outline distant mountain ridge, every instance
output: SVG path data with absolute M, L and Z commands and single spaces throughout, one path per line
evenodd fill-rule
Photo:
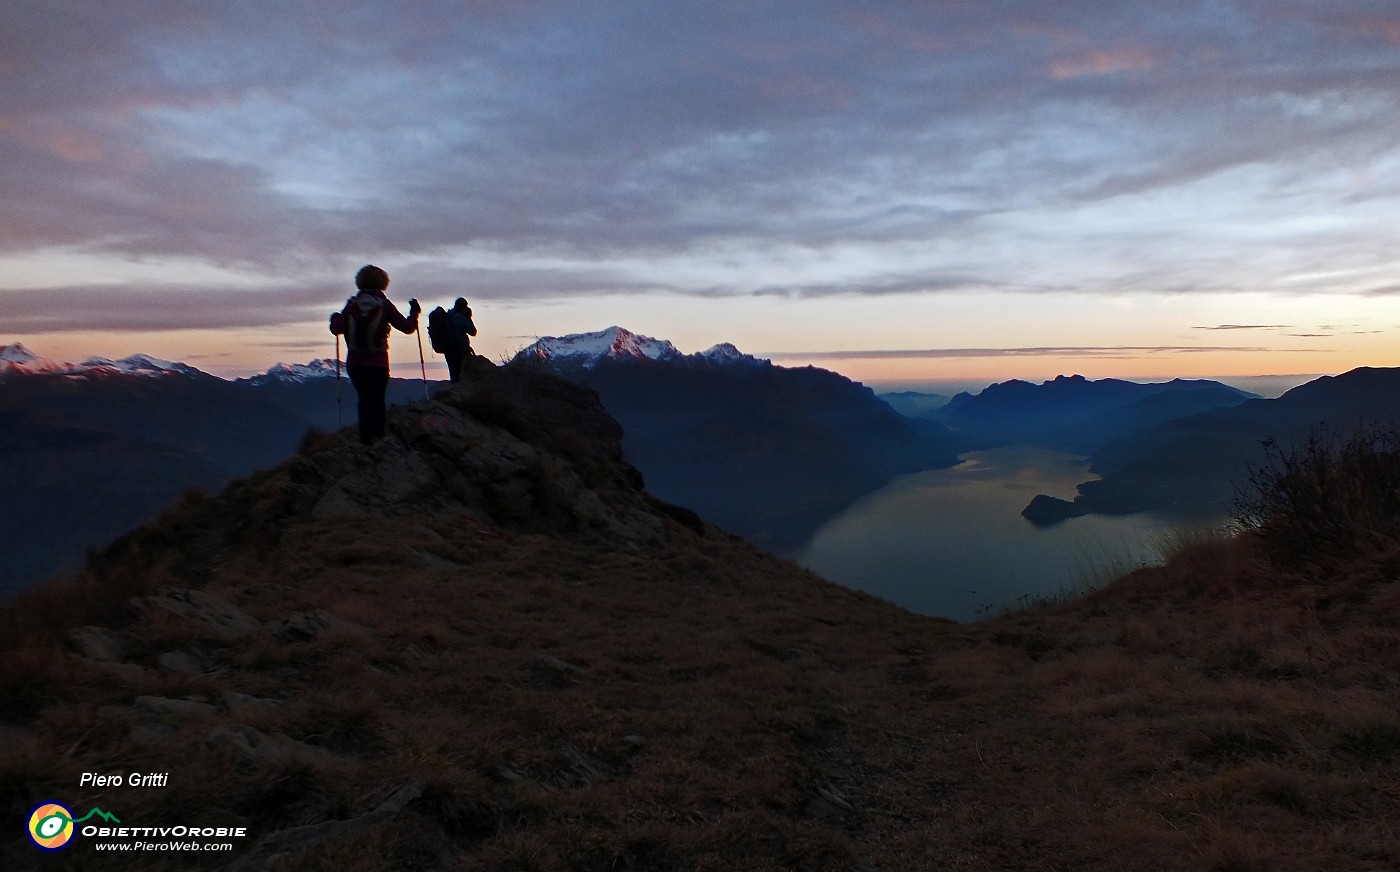
M 1041 524 L 1092 513 L 1127 514 L 1151 509 L 1222 515 L 1231 509 L 1238 487 L 1243 486 L 1249 469 L 1267 461 L 1263 441 L 1273 440 L 1286 449 L 1320 427 L 1342 437 L 1363 425 L 1400 425 L 1400 368 L 1360 368 L 1335 376 L 1324 376 L 1295 388 L 1274 399 L 1258 399 L 1174 418 L 1107 442 L 1090 454 L 1091 471 L 1101 478 L 1080 484 L 1072 502 L 1040 494 L 1027 508 L 1026 516 Z
M 173 375 L 214 377 L 190 365 L 160 359 L 143 354 L 134 354 L 116 361 L 102 357 L 90 357 L 79 363 L 62 362 L 40 357 L 20 343 L 0 346 L 0 379 L 10 375 L 89 375 L 164 376 Z
M 0 346 L 0 496 L 0 528 L 9 532 L 0 542 L 0 598 L 78 559 L 85 549 L 99 545 L 153 515 L 191 487 L 211 488 L 282 460 L 294 451 L 309 429 L 332 430 L 355 421 L 355 396 L 349 385 L 341 385 L 339 402 L 333 360 L 277 366 L 249 379 L 227 380 L 190 366 L 137 353 L 116 361 L 96 356 L 75 364 L 44 358 L 19 343 Z M 390 402 L 423 397 L 420 381 L 396 379 L 390 385 Z
M 517 354 L 509 366 L 537 368 L 596 389 L 606 409 L 622 424 L 627 458 L 645 475 L 648 489 L 662 499 L 693 509 L 708 520 L 770 548 L 786 550 L 802 543 L 820 524 L 859 497 L 881 487 L 897 474 L 955 465 L 961 442 L 939 424 L 902 417 L 870 389 L 834 372 L 811 367 L 788 369 L 743 353 L 727 342 L 694 354 L 683 354 L 671 343 L 612 326 L 603 331 L 543 339 Z
M 881 392 L 877 395 L 898 412 L 908 417 L 915 418 L 934 419 L 939 411 L 947 405 L 951 397 L 940 394 L 921 391 L 894 391 L 890 392 Z
M 344 377 L 339 363 L 332 358 L 321 358 L 302 364 L 288 364 L 279 362 L 268 369 L 240 381 L 245 381 L 255 386 L 261 386 L 273 383 L 302 384 L 323 379 Z
M 0 600 L 49 574 L 66 561 L 72 566 L 87 547 L 97 546 L 161 510 L 189 487 L 214 488 L 229 477 L 227 471 L 194 451 L 156 442 L 93 419 L 83 419 L 41 408 L 24 408 L 0 398 L 0 527 L 6 531 L 0 542 Z
M 89 357 L 79 363 L 64 362 L 40 356 L 21 343 L 0 345 L 0 377 L 32 375 L 65 375 L 88 376 L 116 375 L 158 377 L 174 375 L 210 378 L 220 378 L 183 362 L 174 362 L 138 353 L 116 360 L 97 356 Z M 261 385 L 274 382 L 299 383 L 320 379 L 337 377 L 337 362 L 331 358 L 322 358 L 303 363 L 289 364 L 280 361 L 261 373 L 232 381 Z
M 685 356 L 670 340 L 660 340 L 639 334 L 618 326 L 612 326 L 603 330 L 557 337 L 543 337 L 515 354 L 510 363 L 546 365 L 558 369 L 590 369 L 611 362 L 646 360 L 661 362 L 681 362 L 745 365 L 757 365 L 769 362 L 742 353 L 731 342 L 719 343 L 704 351 Z
M 992 385 L 977 394 L 958 393 L 941 409 L 927 416 L 984 445 L 1023 443 L 1086 455 L 1113 440 L 1143 428 L 1202 411 L 1238 405 L 1256 396 L 1214 381 L 1177 379 L 1161 383 L 1139 383 L 1116 379 L 1090 380 L 1081 375 L 1061 376 L 1038 385 L 1018 379 Z

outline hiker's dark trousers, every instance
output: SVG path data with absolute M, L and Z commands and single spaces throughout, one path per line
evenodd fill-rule
M 470 347 L 457 350 L 449 351 L 445 356 L 449 372 L 450 383 L 459 383 L 462 368 L 464 361 L 471 352 Z
M 389 370 L 384 367 L 360 365 L 347 366 L 349 377 L 356 390 L 358 398 L 358 420 L 361 441 L 368 446 L 384 436 L 386 413 L 386 395 L 389 378 Z

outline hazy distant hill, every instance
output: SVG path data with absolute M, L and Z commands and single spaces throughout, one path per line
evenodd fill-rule
M 1017 380 L 994 384 L 975 394 L 959 393 L 931 417 L 983 445 L 1021 443 L 1086 455 L 1108 442 L 1146 427 L 1209 409 L 1235 406 L 1255 396 L 1214 381 L 1177 379 L 1169 382 L 1145 384 L 1115 379 L 1090 380 L 1074 374 L 1038 384 Z
M 1144 428 L 1103 445 L 1091 455 L 1091 470 L 1102 479 L 1081 484 L 1074 503 L 1039 496 L 1032 515 L 1043 522 L 1086 513 L 1126 513 L 1154 509 L 1171 509 L 1207 514 L 1228 512 L 1249 467 L 1266 461 L 1262 441 L 1271 438 L 1286 447 L 1305 438 L 1312 428 L 1322 426 L 1342 435 L 1363 424 L 1400 424 L 1400 369 L 1360 368 L 1335 377 L 1323 377 L 1291 390 L 1276 399 L 1254 399 L 1229 408 L 1219 408 Z
M 235 380 L 233 384 L 248 395 L 280 407 L 320 430 L 329 431 L 341 426 L 354 426 L 357 420 L 357 401 L 355 391 L 343 369 L 338 382 L 334 359 L 318 359 L 305 364 L 278 364 L 255 376 Z M 425 386 L 421 378 L 396 377 L 391 378 L 387 392 L 387 404 L 395 405 L 424 399 Z M 443 387 L 444 382 L 432 381 L 427 383 L 427 393 Z
M 213 487 L 236 475 L 280 461 L 291 453 L 308 427 L 307 422 L 284 409 L 238 390 L 233 384 L 197 371 L 136 372 L 93 369 L 75 372 L 11 372 L 0 377 L 0 421 L 4 421 L 3 471 L 0 480 L 0 520 L 8 534 L 0 540 L 0 594 L 9 594 L 151 516 L 191 486 Z
M 938 411 L 947 405 L 951 398 L 941 394 L 917 391 L 879 392 L 878 397 L 887 403 L 899 413 L 908 417 L 934 419 Z
M 8 534 L 0 539 L 0 596 L 5 596 L 76 560 L 87 547 L 98 546 L 153 515 L 190 487 L 212 488 L 238 476 L 280 462 L 292 453 L 309 428 L 334 429 L 337 418 L 333 362 L 277 367 L 260 377 L 230 382 L 186 365 L 137 354 L 117 361 L 94 357 L 77 364 L 46 360 L 18 344 L 0 347 L 0 430 L 5 448 L 0 461 L 0 522 Z M 423 395 L 422 382 L 396 379 L 390 389 L 391 402 Z M 355 423 L 355 395 L 347 380 L 342 386 L 345 425 Z
M 838 374 L 817 368 L 788 369 L 742 354 L 729 343 L 686 356 L 671 344 L 615 327 L 594 333 L 543 339 L 519 353 L 511 365 L 541 368 L 596 389 L 606 409 L 623 425 L 626 455 L 645 475 L 649 492 L 694 510 L 710 521 L 779 550 L 800 543 L 822 522 L 860 496 L 878 488 L 900 473 L 954 465 L 959 442 L 939 424 L 911 420 L 895 412 L 868 388 Z
M 308 426 L 307 420 L 217 377 L 202 374 L 165 373 L 160 376 L 100 373 L 7 377 L 0 392 L 0 405 L 10 408 L 45 410 L 71 420 L 186 451 L 216 467 L 234 471 L 245 471 L 282 460 L 292 451 Z
M 130 434 L 41 409 L 16 408 L 8 403 L 8 392 L 0 390 L 0 521 L 0 600 L 62 566 L 74 567 L 86 547 L 102 544 L 163 508 L 190 486 L 214 487 L 227 478 L 227 471 L 190 451 L 137 438 Z

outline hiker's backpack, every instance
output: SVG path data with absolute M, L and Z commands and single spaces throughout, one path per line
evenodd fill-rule
M 387 328 L 384 321 L 384 299 L 378 295 L 368 292 L 362 292 L 349 301 L 344 311 L 347 348 L 352 352 L 369 353 L 383 351 L 387 346 Z
M 449 314 L 442 306 L 438 306 L 429 313 L 427 330 L 432 350 L 440 354 L 447 354 L 454 350 L 455 343 L 451 334 L 451 327 Z

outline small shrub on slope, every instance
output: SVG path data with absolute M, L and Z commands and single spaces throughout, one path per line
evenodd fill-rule
M 1345 439 L 1324 429 L 1313 430 L 1302 444 L 1288 451 L 1272 440 L 1263 443 L 1269 455 L 1268 463 L 1248 474 L 1246 493 L 1236 501 L 1234 519 L 1242 529 L 1257 532 L 1274 558 L 1287 565 L 1302 565 L 1370 553 L 1400 539 L 1400 434 L 1392 427 L 1364 427 Z

